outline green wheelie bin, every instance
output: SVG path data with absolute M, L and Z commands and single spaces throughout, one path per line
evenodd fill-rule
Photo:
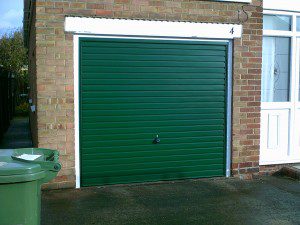
M 24 149 L 16 149 L 10 150 L 0 149 L 0 225 L 40 225 L 41 203 L 41 185 L 53 179 L 61 168 L 58 151 L 54 150 L 38 148 L 28 148 Z

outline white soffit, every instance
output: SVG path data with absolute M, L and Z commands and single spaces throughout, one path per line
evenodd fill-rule
M 88 34 L 111 35 L 143 36 L 162 37 L 198 38 L 206 38 L 227 39 L 240 38 L 242 34 L 242 25 L 234 24 L 197 23 L 185 22 L 154 21 L 135 20 L 117 19 L 95 18 L 75 17 L 65 17 L 65 31 L 80 34 Z
M 220 1 L 227 2 L 233 2 L 246 3 L 251 3 L 252 0 L 211 0 L 214 1 L 218 1 L 222 2 Z
M 300 0 L 264 0 L 263 3 L 264 10 L 265 9 L 276 10 L 285 11 L 289 11 L 300 12 Z

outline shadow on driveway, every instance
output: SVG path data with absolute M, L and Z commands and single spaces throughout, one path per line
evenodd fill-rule
M 199 225 L 220 224 L 237 225 L 241 224 L 266 225 L 300 225 L 300 182 L 284 178 L 265 177 L 260 180 L 246 181 L 235 179 L 205 179 L 131 185 L 97 187 L 77 189 L 44 191 L 42 199 L 42 225 L 88 225 L 92 224 L 133 225 L 153 224 L 158 225 L 177 225 L 195 224 Z

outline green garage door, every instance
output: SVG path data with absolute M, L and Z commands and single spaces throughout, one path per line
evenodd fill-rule
M 81 173 L 81 185 L 85 186 L 191 178 L 225 176 L 226 127 L 227 42 L 209 42 L 187 41 L 99 38 L 80 38 L 80 63 L 79 67 L 80 79 L 80 147 Z

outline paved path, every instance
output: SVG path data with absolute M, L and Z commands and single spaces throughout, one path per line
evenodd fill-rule
M 265 177 L 260 180 L 247 181 L 236 179 L 205 179 L 149 184 L 111 186 L 77 189 L 44 191 L 42 199 L 42 225 L 90 225 L 94 224 L 101 225 L 300 225 L 300 182 L 285 178 Z
M 26 117 L 15 117 L 11 122 L 11 124 L 7 132 L 5 133 L 1 143 L 0 144 L 0 149 L 22 148 L 32 147 L 31 136 L 30 138 L 29 119 Z

